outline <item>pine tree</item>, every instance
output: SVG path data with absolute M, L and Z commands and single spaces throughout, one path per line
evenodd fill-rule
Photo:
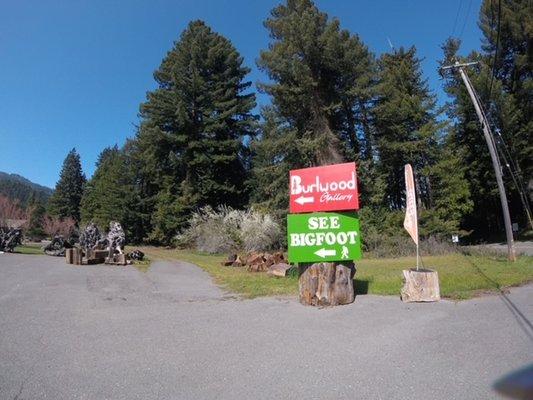
M 367 123 L 365 119 L 367 103 L 371 97 L 371 88 L 373 77 L 373 56 L 359 38 L 340 28 L 340 23 L 335 18 L 331 20 L 309 0 L 288 0 L 286 4 L 274 8 L 265 23 L 272 39 L 269 49 L 261 52 L 258 66 L 267 73 L 274 83 L 261 84 L 260 88 L 270 95 L 275 109 L 297 133 L 302 155 L 301 166 L 319 165 L 343 161 L 347 156 L 353 159 L 359 155 L 359 150 L 366 145 Z
M 432 165 L 425 168 L 423 172 L 431 183 L 431 191 L 432 209 L 421 210 L 421 236 L 436 236 L 444 234 L 469 234 L 462 228 L 465 218 L 473 209 L 470 186 L 466 178 L 467 172 L 467 167 L 463 162 L 463 155 L 461 150 L 453 141 L 453 136 L 449 135 L 441 144 L 436 162 Z
M 29 215 L 28 228 L 26 232 L 25 231 L 26 236 L 37 239 L 44 237 L 45 233 L 43 229 L 43 219 L 45 215 L 46 210 L 43 202 L 38 194 L 34 190 L 30 195 L 28 202 L 27 210 Z
M 516 94 L 519 99 L 524 101 L 521 105 L 531 116 L 533 81 L 531 62 L 531 43 L 533 32 L 533 3 L 528 0 L 483 0 L 481 7 L 479 25 L 484 36 L 482 47 L 483 52 L 491 60 L 486 64 L 494 67 L 496 78 L 501 81 L 506 92 Z M 494 57 L 496 49 L 498 47 L 498 55 Z
M 450 137 L 461 154 L 467 180 L 470 187 L 473 206 L 472 212 L 465 218 L 464 225 L 472 234 L 472 239 L 486 239 L 503 231 L 503 222 L 499 195 L 492 163 L 480 123 L 471 100 L 458 73 L 447 73 L 444 88 L 451 100 L 447 105 L 447 115 L 454 124 Z M 508 145 L 519 143 L 512 139 L 520 129 L 520 113 L 513 95 L 505 92 L 502 84 L 498 79 L 494 79 L 490 99 L 489 94 L 492 70 L 487 63 L 487 58 L 477 52 L 473 52 L 466 57 L 460 57 L 457 53 L 461 43 L 457 40 L 449 39 L 442 45 L 444 56 L 441 65 L 449 65 L 454 59 L 460 62 L 477 61 L 478 65 L 469 68 L 467 72 L 474 87 L 481 99 L 485 110 L 490 111 L 490 120 L 492 129 L 497 138 L 501 136 Z M 503 177 L 510 204 L 510 210 L 513 221 L 523 215 L 522 205 L 511 176 L 504 162 Z M 519 152 L 511 147 L 511 151 L 513 158 Z M 522 143 L 522 150 L 527 150 L 528 144 Z
M 289 197 L 287 188 L 289 171 L 297 166 L 297 160 L 301 159 L 299 148 L 295 144 L 297 137 L 295 130 L 284 124 L 281 117 L 271 107 L 267 107 L 263 109 L 264 120 L 261 127 L 261 138 L 252 142 L 251 146 L 253 154 L 252 163 L 252 175 L 250 181 L 251 203 L 256 207 L 264 211 L 273 213 L 280 221 L 288 211 Z
M 80 222 L 80 204 L 86 180 L 85 176 L 82 171 L 80 157 L 76 150 L 72 149 L 64 160 L 59 180 L 56 185 L 55 190 L 49 201 L 48 210 L 49 214 L 61 218 L 73 218 L 76 222 Z
M 142 238 L 138 231 L 138 217 L 137 212 L 138 204 L 138 191 L 135 185 L 134 177 L 126 154 L 116 146 L 103 149 L 96 164 L 96 170 L 93 176 L 87 183 L 81 205 L 81 217 L 84 224 L 94 222 L 103 229 L 108 228 L 110 220 L 120 222 L 126 234 L 127 240 L 131 242 L 139 242 Z
M 529 197 L 533 200 L 533 162 L 533 92 L 533 53 L 532 49 L 533 35 L 533 2 L 526 0 L 483 0 L 481 7 L 479 25 L 483 34 L 481 61 L 487 68 L 482 94 L 482 99 L 486 107 L 496 138 L 497 143 L 503 154 L 503 163 L 512 165 L 515 176 L 513 180 L 508 169 L 504 167 L 504 175 L 508 182 L 506 186 L 508 191 L 512 218 L 523 226 L 528 225 L 516 182 L 521 189 L 529 189 Z
M 380 78 L 377 89 L 378 98 L 373 112 L 375 116 L 375 139 L 379 157 L 378 171 L 386 183 L 385 200 L 386 206 L 392 209 L 401 209 L 404 205 L 404 165 L 410 162 L 417 174 L 417 186 L 419 197 L 426 208 L 431 208 L 431 182 L 421 173 L 425 168 L 435 163 L 438 152 L 438 139 L 442 127 L 436 120 L 434 96 L 430 92 L 426 81 L 422 78 L 420 62 L 416 55 L 416 51 L 413 47 L 407 50 L 402 48 L 389 54 L 384 54 L 379 61 Z
M 251 85 L 244 80 L 250 69 L 243 66 L 243 59 L 228 39 L 214 32 L 201 21 L 192 21 L 154 74 L 159 87 L 148 94 L 147 101 L 141 105 L 142 122 L 136 139 L 137 159 L 141 165 L 140 175 L 146 211 L 152 215 L 152 227 L 151 240 L 167 243 L 184 225 L 186 219 L 194 208 L 207 205 L 216 206 L 223 204 L 236 207 L 246 204 L 248 200 L 245 188 L 246 174 L 246 153 L 242 139 L 255 133 L 255 119 L 251 112 L 255 104 L 254 94 L 244 93 Z
M 253 170 L 251 183 L 254 193 L 252 201 L 281 215 L 287 208 L 285 190 L 289 169 L 329 164 L 349 160 L 372 159 L 371 128 L 371 106 L 375 76 L 375 67 L 373 55 L 357 36 L 340 29 L 339 20 L 330 19 L 309 0 L 289 0 L 284 4 L 274 8 L 265 23 L 272 40 L 268 50 L 262 51 L 258 63 L 259 67 L 267 73 L 272 82 L 261 84 L 260 89 L 272 96 L 272 107 L 263 110 L 264 122 L 261 129 L 261 136 L 251 145 L 254 151 Z

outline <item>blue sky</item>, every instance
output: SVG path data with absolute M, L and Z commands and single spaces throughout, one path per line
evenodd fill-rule
M 130 0 L 114 1 L 110 0 L 18 1 L 0 0 L 0 171 L 18 173 L 35 182 L 51 187 L 55 185 L 64 158 L 71 147 L 76 147 L 81 155 L 83 168 L 89 178 L 94 171 L 94 164 L 99 153 L 104 147 L 123 143 L 126 138 L 134 135 L 139 105 L 145 98 L 146 92 L 155 87 L 152 75 L 161 60 L 190 20 L 201 19 L 207 22 L 212 28 L 230 39 L 252 69 L 249 79 L 254 83 L 266 79 L 254 64 L 260 50 L 266 48 L 269 42 L 268 33 L 262 23 L 278 0 Z M 440 44 L 451 35 L 455 24 L 455 37 L 462 33 L 462 53 L 479 48 L 481 34 L 477 26 L 480 0 L 423 1 L 419 0 L 317 0 L 319 8 L 340 19 L 342 27 L 359 34 L 363 41 L 378 55 L 389 50 L 388 37 L 395 47 L 415 45 L 423 62 L 424 73 L 441 103 L 445 100 L 437 72 L 437 61 L 441 56 Z M 260 94 L 258 104 L 267 104 L 270 99 Z

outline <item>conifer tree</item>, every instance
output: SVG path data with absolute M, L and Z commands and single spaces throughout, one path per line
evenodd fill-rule
M 295 145 L 298 136 L 295 130 L 289 127 L 272 107 L 264 107 L 263 112 L 264 121 L 261 126 L 261 137 L 257 140 L 252 142 L 252 174 L 249 184 L 252 195 L 250 200 L 253 205 L 267 212 L 273 213 L 280 221 L 288 211 L 289 194 L 287 189 L 289 170 L 297 167 L 297 160 L 302 158 L 299 147 Z
M 207 205 L 216 206 L 223 204 L 236 207 L 246 204 L 248 200 L 245 188 L 246 172 L 246 153 L 242 139 L 255 133 L 255 119 L 251 112 L 256 103 L 254 95 L 246 92 L 251 83 L 244 80 L 249 71 L 243 64 L 243 60 L 229 40 L 213 31 L 202 21 L 192 21 L 164 59 L 154 75 L 159 87 L 148 94 L 146 102 L 141 105 L 142 122 L 136 139 L 137 159 L 140 164 L 140 179 L 145 201 L 144 211 L 151 215 L 152 231 L 150 237 L 153 241 L 168 242 L 178 232 L 193 209 Z
M 45 215 L 46 210 L 42 200 L 36 192 L 32 191 L 29 198 L 28 203 L 27 210 L 29 215 L 28 228 L 25 235 L 35 238 L 42 238 L 45 234 L 43 227 L 43 219 Z
M 260 88 L 270 95 L 275 109 L 297 133 L 303 159 L 295 161 L 303 166 L 326 164 L 343 161 L 347 156 L 353 159 L 366 144 L 368 133 L 365 119 L 367 103 L 370 99 L 374 68 L 372 55 L 359 38 L 340 28 L 340 22 L 336 19 L 330 19 L 309 0 L 290 0 L 274 8 L 265 23 L 272 41 L 268 49 L 261 52 L 258 64 L 270 77 L 274 83 L 261 84 Z
M 80 222 L 80 204 L 86 179 L 81 167 L 80 155 L 73 148 L 68 154 L 63 163 L 62 169 L 60 173 L 60 178 L 56 185 L 54 192 L 49 201 L 48 208 L 49 214 L 61 218 L 73 218 L 76 222 Z
M 435 163 L 438 151 L 438 140 L 441 127 L 436 121 L 435 108 L 435 100 L 421 74 L 420 60 L 416 57 L 416 51 L 413 47 L 406 50 L 402 48 L 389 54 L 383 54 L 379 62 L 379 83 L 377 88 L 378 98 L 374 110 L 376 144 L 379 156 L 379 164 L 378 168 L 386 183 L 385 200 L 387 206 L 392 209 L 401 209 L 404 205 L 404 165 L 410 163 L 417 172 L 417 187 L 420 199 L 427 208 L 431 208 L 431 185 L 427 176 L 423 176 L 421 172 L 427 167 Z
M 533 28 L 530 15 L 533 11 L 533 5 L 528 0 L 484 0 L 481 5 L 479 25 L 484 35 L 481 52 L 472 52 L 466 57 L 459 56 L 460 40 L 449 38 L 442 47 L 444 55 L 440 65 L 448 65 L 456 61 L 462 62 L 477 61 L 478 65 L 469 67 L 467 72 L 488 116 L 502 162 L 504 183 L 508 196 L 511 218 L 526 227 L 527 222 L 516 183 L 523 182 L 526 187 L 533 177 L 533 117 L 533 76 L 531 72 L 531 33 Z M 450 137 L 462 154 L 462 163 L 466 168 L 466 175 L 471 191 L 473 210 L 468 214 L 464 224 L 473 232 L 473 237 L 486 239 L 491 236 L 500 235 L 503 229 L 501 206 L 492 164 L 479 122 L 470 98 L 459 75 L 447 72 L 444 88 L 451 100 L 447 105 L 447 113 L 454 126 Z M 513 166 L 513 178 L 507 165 Z
M 503 226 L 501 205 L 492 163 L 479 121 L 470 97 L 458 73 L 445 73 L 444 89 L 451 100 L 446 106 L 448 118 L 454 122 L 449 139 L 454 142 L 462 156 L 462 162 L 466 169 L 465 173 L 470 187 L 473 204 L 472 212 L 467 215 L 464 224 L 471 232 L 474 239 L 484 238 L 501 233 Z M 478 61 L 478 65 L 469 67 L 468 74 L 471 82 L 482 101 L 484 108 L 489 114 L 492 129 L 497 138 L 501 136 L 508 145 L 513 158 L 520 159 L 519 155 L 521 151 L 527 152 L 528 144 L 522 142 L 521 131 L 520 112 L 513 94 L 506 93 L 501 82 L 496 77 L 490 90 L 490 83 L 492 71 L 483 55 L 477 52 L 472 52 L 466 57 L 462 57 L 457 54 L 461 43 L 455 39 L 448 39 L 442 47 L 444 55 L 440 65 L 448 65 L 455 60 L 460 62 Z M 524 215 L 521 202 L 511 175 L 504 162 L 503 177 L 510 204 L 511 217 L 515 220 Z M 516 149 L 516 144 L 520 144 L 520 150 Z M 489 100 L 489 89 L 491 93 Z
M 267 73 L 272 82 L 260 84 L 260 89 L 272 96 L 272 106 L 263 111 L 264 121 L 261 135 L 252 145 L 254 152 L 252 180 L 251 184 L 254 189 L 253 202 L 282 214 L 287 207 L 283 189 L 286 185 L 289 169 L 329 164 L 349 160 L 372 158 L 371 130 L 371 106 L 375 76 L 375 67 L 373 55 L 357 36 L 341 29 L 338 20 L 329 18 L 309 0 L 290 0 L 274 8 L 265 23 L 272 40 L 268 50 L 262 51 L 258 63 L 259 67 Z
M 439 146 L 439 152 L 435 163 L 427 167 L 422 171 L 431 184 L 431 209 L 422 209 L 421 214 L 421 236 L 436 236 L 444 234 L 468 234 L 463 227 L 465 219 L 473 209 L 473 204 L 470 186 L 467 179 L 467 167 L 463 161 L 463 152 L 453 141 L 453 135 L 448 135 Z
M 115 146 L 103 150 L 99 156 L 96 165 L 96 170 L 93 176 L 87 183 L 81 205 L 81 217 L 84 224 L 94 222 L 104 230 L 108 227 L 110 221 L 119 221 L 125 231 L 128 242 L 137 242 L 142 240 L 142 235 L 138 231 L 138 217 L 137 212 L 138 204 L 138 191 L 135 185 L 134 176 L 126 153 Z
M 503 164 L 509 163 L 513 168 L 515 176 L 513 180 L 508 169 L 504 167 L 504 177 L 509 182 L 506 186 L 508 191 L 512 218 L 523 226 L 528 225 L 521 200 L 519 190 L 529 191 L 530 202 L 533 198 L 533 147 L 533 2 L 526 0 L 484 0 L 481 5 L 479 25 L 483 34 L 481 61 L 487 69 L 482 91 L 482 99 L 486 107 L 499 146 L 503 155 Z

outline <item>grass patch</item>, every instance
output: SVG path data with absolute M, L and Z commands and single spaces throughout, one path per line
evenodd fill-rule
M 438 271 L 439 275 L 441 294 L 444 298 L 459 299 L 466 299 L 482 293 L 499 291 L 506 287 L 517 286 L 533 281 L 533 257 L 519 257 L 515 263 L 510 263 L 503 257 L 490 257 L 474 255 L 457 254 L 423 257 L 424 266 Z M 196 264 L 210 274 L 217 283 L 229 290 L 249 298 L 274 295 L 296 295 L 298 291 L 298 277 L 277 278 L 269 276 L 265 273 L 250 273 L 243 268 L 225 267 L 219 264 L 226 256 L 205 254 L 186 250 L 171 250 L 153 247 L 143 247 L 142 251 L 153 260 L 180 260 Z M 401 258 L 365 259 L 357 263 L 357 272 L 355 278 L 356 293 L 361 294 L 398 295 L 402 286 L 402 270 L 414 267 L 416 263 L 414 256 Z
M 18 246 L 15 248 L 14 253 L 32 255 L 43 255 L 44 253 L 40 245 L 35 244 L 32 244 L 28 245 L 24 245 Z
M 516 286 L 533 281 L 533 257 L 520 257 L 515 263 L 511 263 L 502 257 L 490 257 L 470 255 L 465 255 L 457 253 L 443 256 L 424 257 L 424 266 L 438 271 L 440 284 L 441 294 L 444 298 L 461 299 L 470 298 L 482 292 L 497 292 L 507 287 Z M 356 276 L 356 282 L 368 285 L 368 293 L 386 295 L 398 295 L 403 282 L 401 274 L 401 270 L 413 267 L 416 262 L 415 258 L 405 257 L 394 259 L 370 259 L 361 261 Z

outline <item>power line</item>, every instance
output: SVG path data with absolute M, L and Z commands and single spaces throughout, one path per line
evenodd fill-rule
M 490 85 L 488 95 L 488 99 L 490 100 L 493 84 L 494 77 L 496 72 L 496 63 L 498 54 L 500 37 L 501 23 L 501 0 L 498 0 L 498 17 L 497 30 L 496 43 L 494 56 L 492 68 L 492 72 Z M 492 8 L 492 0 L 491 1 L 491 10 Z
M 464 32 L 465 27 L 468 20 L 471 8 L 472 2 L 472 0 L 470 0 L 469 3 L 467 10 L 467 11 L 463 25 L 461 31 L 459 35 L 459 39 L 461 39 Z
M 494 10 L 493 5 L 493 0 L 490 0 L 490 29 L 490 43 L 494 42 L 493 41 L 493 31 L 492 27 L 494 26 L 495 18 Z M 489 78 L 489 74 L 487 73 L 485 77 L 485 82 L 484 86 L 488 93 Z M 490 96 L 489 94 L 488 100 L 490 101 Z M 493 66 L 494 64 L 494 60 L 493 60 Z
M 498 140 L 496 141 L 497 145 L 497 148 L 505 162 L 505 163 L 517 190 L 529 223 L 533 230 L 533 218 L 531 208 L 527 194 L 525 188 L 522 176 L 520 169 L 518 165 L 514 160 L 508 147 L 501 133 L 498 129 L 496 131 Z M 495 125 L 493 121 L 493 125 Z
M 527 196 L 525 193 L 525 189 L 518 165 L 514 161 L 500 131 L 496 130 L 498 135 L 499 141 L 496 140 L 492 129 L 488 129 L 490 140 L 493 146 L 501 157 L 502 157 L 514 183 L 517 190 L 529 223 L 533 230 L 533 221 L 531 209 Z M 480 112 L 486 122 L 487 126 L 491 125 L 496 126 L 499 124 L 494 123 L 494 119 L 488 117 L 483 107 L 481 107 L 482 102 L 478 93 L 473 89 L 473 94 L 480 106 Z M 466 80 L 470 81 L 468 76 Z M 502 150 L 502 146 L 506 153 Z
M 492 138 L 498 151 L 502 156 L 520 197 L 523 206 L 529 223 L 533 230 L 533 224 L 531 208 L 529 202 L 528 197 L 525 193 L 525 188 L 518 164 L 515 162 L 504 139 L 499 130 L 496 130 L 499 140 L 497 141 Z M 498 55 L 500 41 L 501 23 L 501 0 L 498 0 L 498 13 L 496 41 L 492 64 L 490 85 L 488 91 L 487 100 L 489 104 L 488 114 L 493 125 L 497 126 L 492 117 L 492 108 L 490 105 L 492 93 L 493 83 L 496 73 L 496 66 Z M 494 16 L 493 1 L 490 0 L 491 20 L 491 29 L 494 23 Z M 486 87 L 488 79 L 488 75 L 485 84 Z M 492 28 L 491 30 L 491 41 L 492 39 Z
M 453 36 L 455 32 L 461 8 L 462 8 L 462 0 L 460 0 L 458 9 L 457 10 L 454 23 L 453 26 L 452 32 L 450 35 L 450 37 L 454 37 Z

